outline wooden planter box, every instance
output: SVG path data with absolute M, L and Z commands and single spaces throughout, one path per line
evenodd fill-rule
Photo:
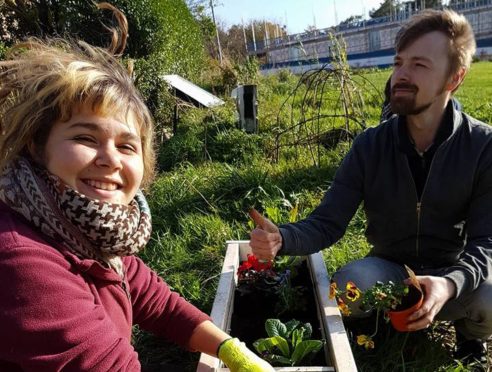
M 356 366 L 339 310 L 335 301 L 328 298 L 330 282 L 321 253 L 317 253 L 306 257 L 315 293 L 319 323 L 323 337 L 326 341 L 324 349 L 325 356 L 328 366 L 320 367 L 316 366 L 310 367 L 299 366 L 295 367 L 275 367 L 275 371 L 309 371 L 316 372 L 324 371 L 357 372 Z M 211 317 L 214 323 L 223 330 L 230 333 L 231 316 L 234 310 L 234 294 L 237 281 L 237 270 L 241 261 L 247 260 L 247 254 L 252 252 L 248 241 L 228 241 L 225 258 L 215 299 L 211 313 Z M 197 372 L 229 371 L 218 359 L 202 353 L 197 368 Z M 313 324 L 313 329 L 317 326 Z

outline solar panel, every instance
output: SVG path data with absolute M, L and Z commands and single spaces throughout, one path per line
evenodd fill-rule
M 164 75 L 163 77 L 165 81 L 175 89 L 181 93 L 184 94 L 200 104 L 201 105 L 207 107 L 211 107 L 218 106 L 224 104 L 224 101 L 189 81 L 176 74 L 170 75 Z

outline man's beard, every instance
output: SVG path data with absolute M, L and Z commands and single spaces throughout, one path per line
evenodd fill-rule
M 427 103 L 417 106 L 416 100 L 416 96 L 418 92 L 418 89 L 415 85 L 403 83 L 395 84 L 392 88 L 390 101 L 391 107 L 391 111 L 396 114 L 401 115 L 417 115 L 425 111 L 434 103 L 436 98 L 444 91 L 444 87 L 441 89 L 439 94 L 433 99 Z M 393 92 L 394 88 L 409 89 L 413 91 L 413 95 L 404 97 L 394 97 Z

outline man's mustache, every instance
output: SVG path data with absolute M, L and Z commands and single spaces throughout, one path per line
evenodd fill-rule
M 418 87 L 412 84 L 404 83 L 396 83 L 391 89 L 391 91 L 392 95 L 394 91 L 398 89 L 410 90 L 411 91 L 414 93 L 417 93 L 418 91 Z

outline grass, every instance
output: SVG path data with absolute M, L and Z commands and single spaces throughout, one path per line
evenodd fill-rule
M 463 106 L 463 111 L 478 119 L 491 124 L 492 122 L 492 67 L 492 62 L 482 62 L 478 63 L 474 63 L 470 72 L 465 79 L 461 88 L 456 92 L 456 96 Z
M 282 151 L 278 163 L 271 162 L 272 134 L 303 116 L 302 96 L 307 97 L 306 86 L 298 86 L 296 98 L 288 97 L 296 87 L 298 78 L 286 73 L 276 77 L 260 78 L 258 89 L 260 134 L 251 142 L 248 137 L 234 131 L 234 106 L 230 103 L 216 112 L 191 110 L 183 116 L 179 134 L 162 148 L 160 160 L 165 165 L 149 191 L 149 201 L 153 214 L 154 231 L 151 242 L 142 255 L 143 259 L 166 280 L 171 287 L 204 311 L 210 312 L 222 263 L 226 239 L 247 239 L 251 229 L 246 212 L 249 207 L 255 206 L 277 222 L 286 222 L 293 217 L 293 209 L 297 208 L 294 218 L 302 218 L 316 207 L 330 183 L 348 145 L 343 143 L 330 149 L 316 147 L 321 161 L 315 164 L 312 149 L 307 146 L 291 146 Z M 437 326 L 432 333 L 413 333 L 405 340 L 401 335 L 388 332 L 379 340 L 375 351 L 367 352 L 354 345 L 354 352 L 360 371 L 465 371 L 470 370 L 450 358 L 447 350 L 454 339 L 446 331 L 449 327 Z M 163 370 L 195 370 L 198 355 L 184 351 L 168 343 L 158 340 L 136 328 L 134 332 L 134 345 L 139 353 L 144 371 Z M 472 69 L 457 94 L 465 113 L 492 124 L 492 62 L 473 63 Z M 323 254 L 329 273 L 351 260 L 363 257 L 370 248 L 364 237 L 365 217 L 360 209 L 351 222 L 344 237 Z M 377 125 L 382 101 L 381 92 L 391 70 L 371 70 L 353 78 L 363 94 L 368 125 Z M 338 94 L 327 87 L 326 94 L 318 101 L 311 96 L 311 104 L 318 102 L 325 111 L 336 109 Z M 316 110 L 307 109 L 303 113 L 316 114 Z M 334 123 L 327 121 L 321 124 L 330 127 Z

